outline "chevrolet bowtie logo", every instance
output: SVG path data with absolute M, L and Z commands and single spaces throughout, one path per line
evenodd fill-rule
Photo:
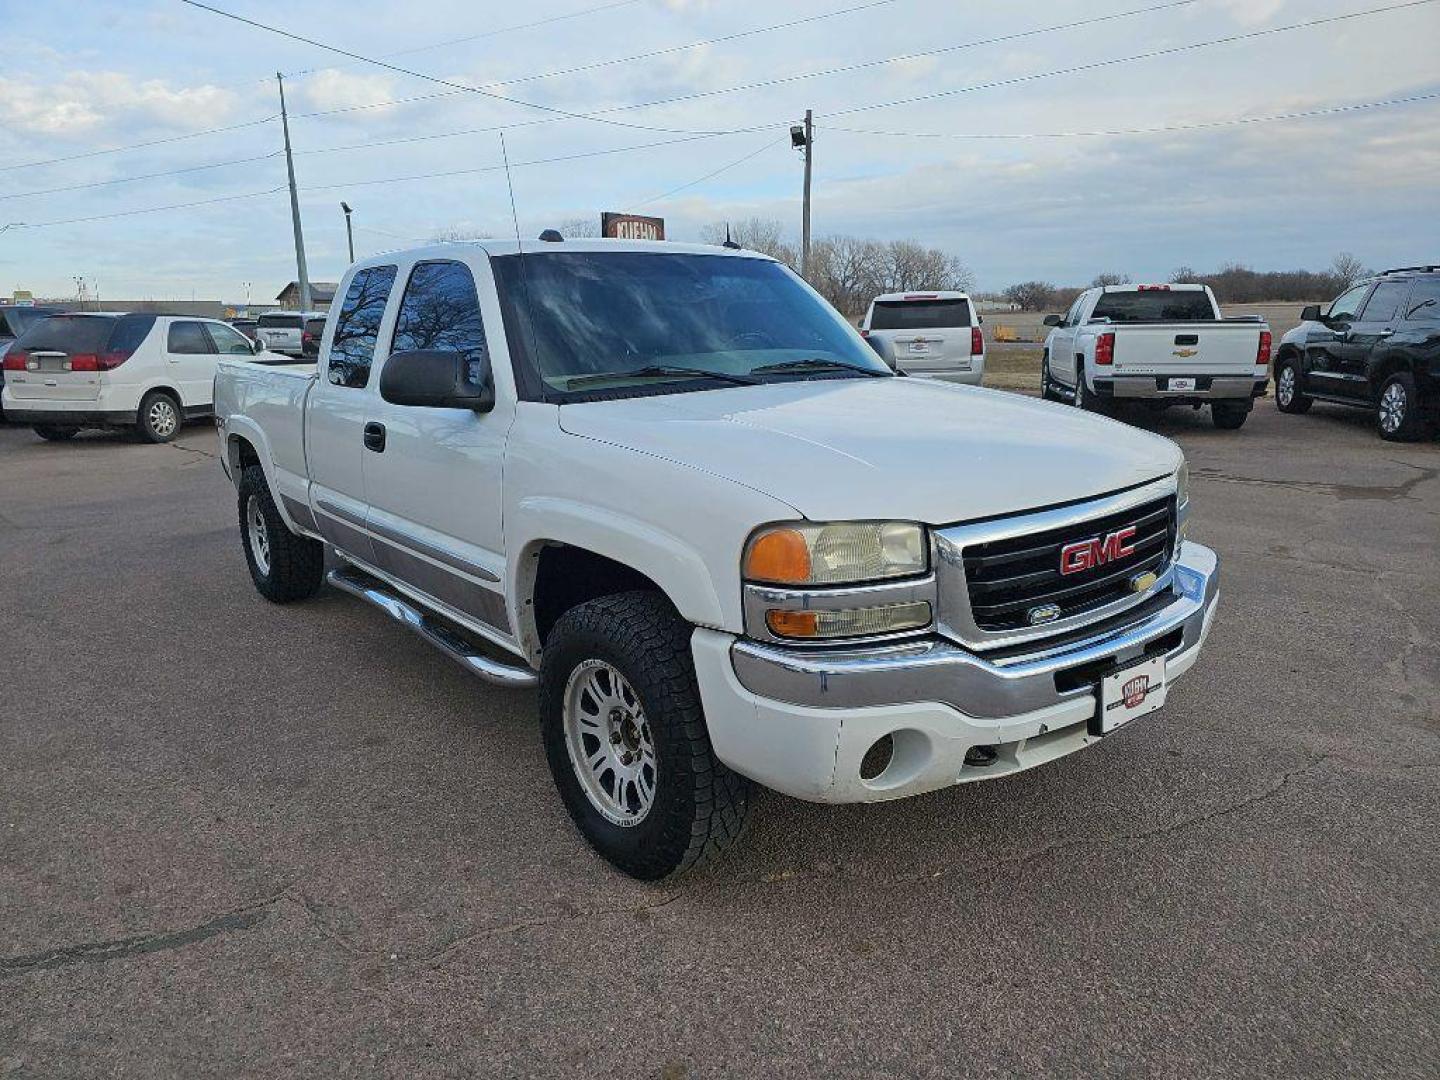
M 1198 354 L 1199 349 L 1187 348 L 1180 348 L 1172 351 L 1172 355 L 1179 358 L 1189 358 Z

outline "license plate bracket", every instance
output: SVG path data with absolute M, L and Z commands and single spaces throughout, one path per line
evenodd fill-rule
M 1197 383 L 1195 378 L 1191 377 L 1172 377 L 1167 380 L 1167 390 L 1170 392 L 1192 392 L 1196 390 Z
M 1162 655 L 1123 667 L 1102 677 L 1097 688 L 1097 711 L 1090 724 L 1090 734 L 1097 736 L 1109 734 L 1133 720 L 1161 708 L 1165 702 L 1168 686 L 1165 676 L 1166 658 Z

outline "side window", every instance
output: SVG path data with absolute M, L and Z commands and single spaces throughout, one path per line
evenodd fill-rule
M 1332 303 L 1327 314 L 1327 319 L 1334 320 L 1354 320 L 1359 311 L 1364 297 L 1371 286 L 1368 282 L 1350 289 L 1344 293 Z
M 1362 318 L 1366 322 L 1387 321 L 1395 318 L 1410 289 L 1410 282 L 1406 280 L 1382 281 L 1375 289 L 1365 306 Z
M 1440 276 L 1417 279 L 1405 305 L 1404 318 L 1409 321 L 1424 322 L 1440 322 Z
M 207 323 L 206 327 L 217 352 L 223 355 L 252 355 L 252 349 L 249 340 L 241 333 L 226 325 L 215 323 Z
M 434 350 L 461 353 L 477 361 L 486 351 L 487 346 L 474 279 L 469 267 L 459 261 L 418 262 L 411 273 L 399 311 L 391 348 L 392 353 L 416 350 Z
M 197 322 L 178 322 L 171 322 L 168 330 L 167 351 L 174 354 L 208 354 L 215 351 L 201 324 Z
M 397 272 L 396 266 L 379 266 L 358 271 L 351 282 L 340 312 L 329 355 L 327 375 L 330 384 L 362 389 L 367 383 L 376 342 L 386 303 Z

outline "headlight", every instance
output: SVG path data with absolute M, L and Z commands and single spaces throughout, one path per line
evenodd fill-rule
M 1189 480 L 1188 463 L 1183 463 L 1175 473 L 1176 485 L 1176 503 L 1177 507 L 1186 505 L 1189 498 Z
M 751 582 L 787 585 L 838 585 L 884 580 L 923 573 L 928 565 L 924 528 L 913 523 L 890 522 L 829 523 L 797 523 L 767 527 L 756 532 L 747 545 L 743 560 L 744 577 Z

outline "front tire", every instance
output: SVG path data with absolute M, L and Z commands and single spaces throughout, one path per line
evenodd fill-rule
M 268 600 L 277 603 L 288 603 L 308 598 L 316 592 L 323 580 L 324 550 L 321 542 L 292 533 L 281 516 L 270 492 L 262 467 L 257 464 L 244 469 L 238 491 L 238 511 L 242 544 L 249 570 L 257 591 Z
M 1425 434 L 1426 425 L 1422 416 L 1415 380 L 1409 372 L 1397 372 L 1388 378 L 1381 389 L 1377 404 L 1377 427 L 1381 437 L 1389 441 L 1416 441 Z
M 1227 430 L 1237 430 L 1243 426 L 1252 408 L 1249 402 L 1222 402 L 1212 403 L 1212 420 L 1216 429 Z
M 690 652 L 691 627 L 678 616 L 663 596 L 646 591 L 606 596 L 578 606 L 560 617 L 546 643 L 540 674 L 540 720 L 546 757 L 563 803 L 580 832 L 602 857 L 625 873 L 644 881 L 676 876 L 719 854 L 740 836 L 748 809 L 749 782 L 720 763 L 712 751 L 701 706 Z
M 137 412 L 136 429 L 141 438 L 150 443 L 166 443 L 171 441 L 179 434 L 183 415 L 180 404 L 174 396 L 164 391 L 152 391 L 143 398 Z
M 1049 354 L 1047 349 L 1042 355 L 1041 376 L 1041 396 L 1043 400 L 1060 402 L 1062 399 L 1060 395 L 1055 389 L 1050 373 Z
M 1276 388 L 1275 399 L 1277 407 L 1282 413 L 1301 414 L 1308 412 L 1313 403 L 1312 399 L 1301 392 L 1299 370 L 1293 359 L 1286 358 L 1280 361 L 1276 370 Z
M 78 435 L 79 428 L 49 424 L 34 425 L 33 429 L 38 436 L 47 441 L 66 441 Z

